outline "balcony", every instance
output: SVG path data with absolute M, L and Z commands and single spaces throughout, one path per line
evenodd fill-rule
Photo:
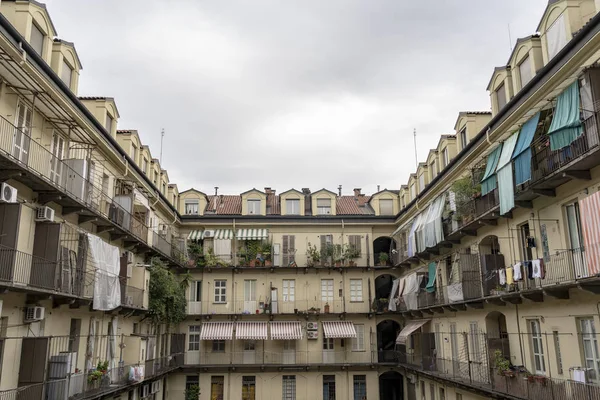
M 357 352 L 331 351 L 261 351 L 250 351 L 220 352 L 188 351 L 185 355 L 185 367 L 210 366 L 242 366 L 246 365 L 257 366 L 283 366 L 288 365 L 293 366 L 326 365 L 371 365 L 377 363 L 376 352 L 367 351 Z
M 0 244 L 0 286 L 9 287 L 16 290 L 25 290 L 59 294 L 68 297 L 76 297 L 91 300 L 93 296 L 94 282 L 94 274 L 74 267 L 67 267 L 60 262 L 51 261 L 4 246 Z
M 447 241 L 457 241 L 466 236 L 476 236 L 479 228 L 486 225 L 495 225 L 498 218 L 500 218 L 499 211 L 499 193 L 497 188 L 483 196 L 476 197 L 463 207 L 464 210 L 463 215 L 458 216 L 453 220 L 446 222 L 448 232 L 445 231 L 445 237 Z
M 54 202 L 62 206 L 63 215 L 77 214 L 79 223 L 90 222 L 96 225 L 98 232 L 109 232 L 112 240 L 122 239 L 130 245 L 148 246 L 148 228 L 142 221 L 105 193 L 89 179 L 90 163 L 88 159 L 60 159 L 55 156 L 43 145 L 33 139 L 6 119 L 0 116 L 0 175 L 6 179 L 13 179 L 20 182 L 39 194 L 38 199 L 40 203 Z M 161 256 L 177 264 L 171 257 L 170 243 L 165 246 L 161 245 L 157 252 Z
M 215 315 L 229 314 L 248 315 L 252 314 L 259 315 L 263 314 L 294 315 L 321 315 L 347 313 L 362 313 L 367 314 L 371 311 L 370 306 L 367 300 L 361 301 L 353 301 L 334 300 L 330 301 L 310 300 L 280 301 L 273 303 L 267 303 L 256 301 L 251 301 L 238 300 L 222 303 L 215 303 L 208 301 L 188 301 L 187 306 L 187 315 Z
M 143 310 L 145 309 L 144 304 L 144 290 L 133 286 L 127 285 L 127 278 L 120 277 L 121 285 L 121 306 L 124 308 Z

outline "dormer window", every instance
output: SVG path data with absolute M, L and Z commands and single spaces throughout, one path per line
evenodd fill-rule
M 186 199 L 185 202 L 185 209 L 184 211 L 186 215 L 198 215 L 199 213 L 199 200 L 195 199 Z
M 112 134 L 113 119 L 107 112 L 106 116 L 105 127 L 108 132 Z
M 261 214 L 261 200 L 255 199 L 249 199 L 248 201 L 247 199 L 248 214 L 259 215 Z
M 565 24 L 564 14 L 561 14 L 550 27 L 547 29 L 546 34 L 548 57 L 549 60 L 553 58 L 567 43 L 566 29 Z
M 499 111 L 507 104 L 506 91 L 504 83 L 503 83 L 496 89 L 496 93 L 497 110 Z
M 416 197 L 416 190 L 414 182 L 410 187 L 410 189 L 411 199 L 417 198 Z
M 166 193 L 166 183 L 163 182 L 162 185 L 162 192 L 164 196 Z
M 449 161 L 449 154 L 448 149 L 447 147 L 442 150 L 442 169 L 446 167 L 448 165 Z
M 71 89 L 72 76 L 73 72 L 73 69 L 64 59 L 62 63 L 61 78 L 66 85 Z
M 519 65 L 519 72 L 521 84 L 521 88 L 523 88 L 533 77 L 533 73 L 531 63 L 531 58 L 528 56 L 523 59 L 523 60 Z
M 423 173 L 422 172 L 419 176 L 419 191 L 422 191 L 424 189 L 425 185 L 425 174 Z
M 467 145 L 467 136 L 466 127 L 464 127 L 459 133 L 459 138 L 461 146 L 461 149 L 464 149 Z
M 132 143 L 131 152 L 131 157 L 136 164 L 138 161 L 137 159 L 137 155 L 138 149 L 136 145 Z
M 287 199 L 286 202 L 286 214 L 289 215 L 300 215 L 300 200 L 298 199 Z
M 145 158 L 143 158 L 142 165 L 142 169 L 143 173 L 147 175 L 148 169 L 148 160 Z
M 430 165 L 430 168 L 431 180 L 437 176 L 437 164 L 435 160 L 433 160 Z
M 44 44 L 45 35 L 44 34 L 35 24 L 32 24 L 31 35 L 30 40 L 30 44 L 34 50 L 38 53 L 38 55 L 42 56 Z
M 393 200 L 391 199 L 380 199 L 379 202 L 379 209 L 380 215 L 393 215 Z
M 318 215 L 327 215 L 331 214 L 331 199 L 329 198 L 319 198 L 321 199 L 317 199 L 317 209 Z

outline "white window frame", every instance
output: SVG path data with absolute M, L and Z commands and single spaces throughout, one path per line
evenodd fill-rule
M 568 41 L 565 22 L 565 15 L 563 12 L 551 25 L 545 32 L 547 48 L 548 60 L 549 61 L 561 51 L 564 47 Z
M 495 93 L 497 109 L 499 111 L 505 107 L 508 102 L 507 95 L 507 88 L 504 81 L 496 88 Z
M 41 56 L 43 55 L 45 44 L 46 34 L 36 25 L 38 24 L 33 23 L 32 26 L 29 43 L 37 53 Z M 40 34 L 36 37 L 40 39 L 41 39 L 39 44 L 41 45 L 41 48 L 37 49 L 37 44 L 34 40 L 34 34 Z
M 461 149 L 463 149 L 467 146 L 468 142 L 467 133 L 467 128 L 465 125 L 459 132 L 459 138 L 461 146 Z
M 200 342 L 201 344 L 200 338 L 201 326 L 199 325 L 190 325 L 188 328 L 188 351 L 199 351 L 200 349 Z
M 533 78 L 534 74 L 532 70 L 532 58 L 528 55 L 523 58 L 523 59 L 518 66 L 519 71 L 520 87 L 522 88 Z M 523 73 L 525 70 L 525 74 Z
M 61 75 L 61 78 L 68 88 L 71 89 L 73 73 L 74 69 L 63 57 Z
M 362 302 L 363 300 L 363 279 L 350 279 L 350 301 L 353 302 Z
M 282 284 L 282 301 L 285 302 L 294 302 L 295 300 L 295 279 L 283 279 Z
M 379 209 L 380 215 L 392 215 L 394 214 L 393 209 L 393 199 L 380 199 L 379 202 Z M 383 208 L 382 205 L 382 201 L 385 206 Z M 388 210 L 384 208 L 388 207 Z
M 330 215 L 332 212 L 332 204 L 331 198 L 318 198 L 316 199 L 317 209 L 317 214 L 320 215 Z M 325 201 L 329 202 L 329 205 L 325 206 L 326 205 L 319 205 L 320 200 L 321 201 Z
M 195 302 L 199 302 L 201 301 L 202 289 L 202 280 L 193 280 L 190 284 L 190 300 L 188 301 Z
M 211 352 L 214 353 L 224 353 L 226 350 L 226 341 L 224 340 L 213 340 L 211 343 Z
M 332 279 L 321 279 L 321 300 L 324 301 L 328 302 L 334 300 L 334 280 Z
M 323 341 L 322 346 L 323 350 L 327 350 L 331 351 L 335 350 L 335 339 L 333 338 L 323 338 Z
M 227 295 L 227 280 L 223 280 L 219 279 L 221 280 L 215 280 L 214 283 L 214 293 L 213 302 L 217 304 L 222 304 L 226 303 Z
M 425 176 L 424 172 L 419 175 L 419 192 L 423 191 L 423 190 L 425 186 Z
M 530 344 L 531 348 L 532 360 L 533 364 L 531 369 L 537 374 L 545 375 L 546 371 L 545 362 L 544 346 L 543 339 L 540 322 L 538 319 L 531 319 L 527 321 L 530 333 L 531 339 Z
M 448 165 L 450 160 L 449 157 L 449 152 L 448 147 L 445 147 L 442 152 L 443 162 L 443 168 L 444 168 Z
M 142 164 L 142 169 L 143 173 L 147 175 L 148 173 L 148 159 L 145 157 L 143 157 Z
M 594 373 L 591 380 L 596 382 L 600 380 L 600 358 L 598 338 L 593 317 L 579 318 L 579 327 L 581 335 L 581 340 L 583 364 L 584 367 L 592 369 Z
M 185 215 L 199 215 L 199 200 L 197 199 L 185 199 L 184 204 L 184 211 Z M 195 212 L 194 209 L 194 205 L 195 207 Z
M 355 324 L 354 326 L 357 334 L 356 338 L 352 338 L 352 351 L 355 352 L 364 352 L 366 348 L 365 345 L 365 325 L 363 324 Z
M 114 124 L 114 119 L 107 111 L 106 113 L 105 124 L 105 128 L 108 132 L 112 134 L 112 128 Z
M 414 200 L 416 197 L 416 183 L 413 183 L 410 187 L 411 200 Z
M 247 206 L 248 214 L 255 215 L 260 215 L 261 213 L 261 200 L 259 199 L 247 199 Z
M 300 199 L 286 199 L 286 214 L 289 215 L 300 215 Z

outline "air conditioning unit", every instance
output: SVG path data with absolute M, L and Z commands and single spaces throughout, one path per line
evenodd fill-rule
M 140 387 L 140 398 L 147 398 L 150 394 L 150 386 L 149 384 L 145 384 Z
M 35 322 L 40 321 L 44 319 L 45 312 L 45 308 L 44 307 L 34 306 L 28 306 L 25 310 L 25 315 L 24 322 L 26 323 L 31 322 Z
M 308 331 L 307 334 L 307 338 L 310 339 L 318 339 L 318 331 Z
M 213 238 L 215 235 L 215 231 L 213 230 L 205 230 L 203 233 L 203 238 Z
M 0 202 L 5 203 L 16 203 L 17 201 L 17 189 L 5 183 L 2 183 L 1 188 L 0 198 Z
M 134 260 L 134 253 L 130 251 L 127 251 L 126 253 L 127 259 L 127 263 L 129 264 L 133 264 Z
M 38 208 L 35 220 L 37 221 L 46 222 L 54 222 L 55 210 L 47 206 L 43 206 Z
M 318 323 L 316 322 L 307 322 L 307 330 L 318 330 Z
M 151 383 L 151 394 L 154 394 L 160 391 L 160 380 L 159 382 L 158 380 Z

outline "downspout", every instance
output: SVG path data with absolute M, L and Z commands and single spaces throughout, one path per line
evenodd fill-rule
M 486 131 L 486 137 L 485 135 L 486 140 L 489 145 L 492 145 L 492 143 L 489 138 L 489 134 L 491 129 L 488 126 L 488 129 Z
M 233 222 L 233 244 L 232 248 L 233 258 L 232 257 L 233 265 L 236 266 L 237 266 L 237 245 L 236 226 L 236 222 L 234 217 Z

